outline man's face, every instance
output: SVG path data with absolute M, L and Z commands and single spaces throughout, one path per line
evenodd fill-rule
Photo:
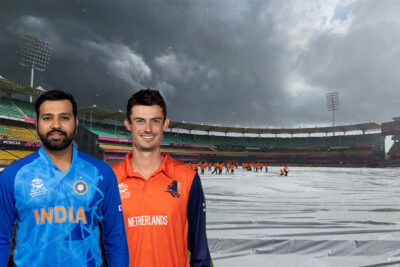
M 60 100 L 54 101 L 46 100 L 40 105 L 38 118 L 36 122 L 36 128 L 39 136 L 45 148 L 58 151 L 67 148 L 71 143 L 75 135 L 78 122 L 74 116 L 72 104 L 69 100 Z
M 162 112 L 162 108 L 157 105 L 148 106 L 142 105 L 134 105 L 131 110 L 130 121 L 125 118 L 125 125 L 128 130 L 131 131 L 132 136 L 132 140 L 135 148 L 141 151 L 155 151 L 159 149 L 162 139 L 163 135 L 163 131 L 167 129 L 169 124 L 169 120 L 167 117 L 164 122 L 164 116 Z

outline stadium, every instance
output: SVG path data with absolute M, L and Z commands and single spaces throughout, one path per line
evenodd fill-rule
M 164 134 L 162 145 L 162 152 L 167 153 L 174 159 L 184 162 L 234 162 L 240 164 L 244 162 L 253 162 L 266 163 L 272 166 L 290 165 L 295 166 L 379 167 L 400 165 L 400 117 L 394 117 L 393 121 L 380 124 L 372 122 L 331 127 L 299 128 L 249 128 L 217 126 L 171 121 L 169 129 Z M 0 82 L 1 95 L 0 102 L 0 142 L 1 146 L 0 155 L 0 164 L 2 168 L 21 158 L 34 152 L 40 145 L 40 140 L 36 133 L 34 125 L 36 114 L 32 100 L 45 91 L 42 87 L 34 88 L 22 85 L 1 77 Z M 76 143 L 80 150 L 112 165 L 121 161 L 131 148 L 131 142 L 130 134 L 123 125 L 125 113 L 96 106 L 92 106 L 78 111 L 78 117 L 80 121 Z M 394 143 L 386 155 L 385 151 L 385 136 L 392 136 Z
M 379 124 L 373 122 L 332 127 L 281 129 L 226 127 L 172 121 L 169 128 L 164 134 L 161 146 L 163 152 L 177 160 L 189 163 L 258 163 L 271 165 L 269 174 L 237 168 L 234 174 L 213 175 L 210 170 L 201 176 L 207 203 L 207 227 L 208 243 L 213 261 L 216 266 L 242 266 L 249 263 L 253 266 L 265 266 L 266 257 L 277 266 L 323 266 L 327 264 L 334 266 L 377 266 L 400 263 L 398 259 L 398 200 L 397 183 L 398 169 L 381 167 L 400 166 L 400 117 L 394 117 L 393 121 Z M 41 144 L 34 126 L 36 116 L 33 101 L 45 89 L 28 87 L 0 77 L 0 145 L 0 164 L 2 169 L 17 160 L 36 151 Z M 122 160 L 131 150 L 131 138 L 123 123 L 125 116 L 124 112 L 93 106 L 78 111 L 79 125 L 75 143 L 80 150 L 112 165 Z M 277 169 L 284 165 L 290 166 L 290 177 L 281 178 Z M 385 149 L 385 139 L 391 135 L 394 142 L 390 149 Z M 378 167 L 368 170 L 364 167 Z M 366 265 L 372 263 L 379 265 Z

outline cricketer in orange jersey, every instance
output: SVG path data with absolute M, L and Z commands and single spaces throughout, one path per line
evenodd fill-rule
M 112 167 L 118 179 L 123 210 L 130 257 L 130 267 L 165 266 L 183 267 L 194 266 L 210 266 L 210 256 L 206 236 L 205 201 L 200 179 L 196 172 L 181 163 L 174 161 L 167 155 L 161 154 L 160 149 L 163 132 L 168 128 L 169 120 L 166 116 L 166 104 L 158 91 L 147 89 L 135 93 L 128 102 L 126 118 L 124 122 L 127 129 L 132 133 L 132 152 L 127 155 L 123 162 Z M 188 258 L 188 251 L 192 252 L 190 262 Z

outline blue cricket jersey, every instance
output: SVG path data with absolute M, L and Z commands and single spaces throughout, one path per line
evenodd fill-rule
M 100 237 L 98 222 L 102 223 L 104 244 L 106 249 L 109 266 L 129 266 L 129 257 L 117 180 L 111 168 L 105 163 L 80 152 L 74 146 L 71 167 L 63 174 L 51 161 L 42 146 L 38 151 L 14 163 L 6 168 L 0 176 L 0 267 L 6 266 L 11 245 L 13 224 L 17 222 L 16 245 L 14 253 L 14 260 L 17 266 L 98 266 L 102 264 L 101 250 L 99 244 Z

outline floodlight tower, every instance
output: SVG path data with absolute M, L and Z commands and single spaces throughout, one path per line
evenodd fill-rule
M 22 41 L 21 50 L 21 57 L 20 65 L 32 68 L 31 69 L 31 74 L 30 87 L 33 87 L 34 74 L 34 70 L 41 71 L 45 71 L 46 66 L 48 63 L 50 58 L 51 50 L 50 44 L 26 33 Z
M 337 92 L 331 92 L 326 94 L 326 101 L 328 109 L 328 111 L 332 111 L 333 121 L 333 128 L 335 125 L 335 111 L 338 110 L 339 110 L 339 93 Z M 334 136 L 334 131 L 333 134 Z

